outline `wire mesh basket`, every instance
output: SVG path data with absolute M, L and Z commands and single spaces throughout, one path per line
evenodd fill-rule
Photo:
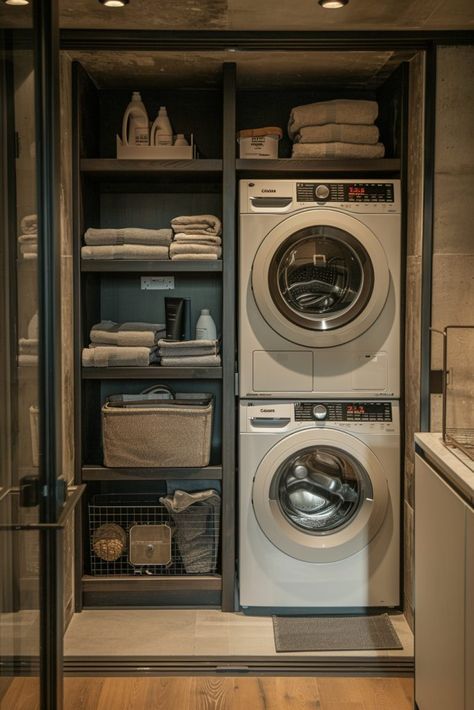
M 113 576 L 118 575 L 137 576 L 141 575 L 158 576 L 201 574 L 212 574 L 217 572 L 220 525 L 220 499 L 217 493 L 214 497 L 218 504 L 212 506 L 197 501 L 181 513 L 170 514 L 158 495 L 150 494 L 100 494 L 94 496 L 88 507 L 89 524 L 90 566 L 92 576 Z M 170 529 L 170 555 L 164 555 L 162 564 L 135 564 L 130 560 L 138 557 L 130 549 L 130 531 L 138 526 L 155 526 L 155 530 L 161 529 L 155 543 L 163 544 L 163 529 Z M 153 534 L 148 536 L 148 542 L 153 545 Z

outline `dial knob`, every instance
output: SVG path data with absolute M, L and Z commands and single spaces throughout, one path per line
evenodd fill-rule
M 329 188 L 326 184 L 321 184 L 316 186 L 315 190 L 315 194 L 316 198 L 320 200 L 324 200 L 329 196 L 330 192 Z
M 322 420 L 326 419 L 328 412 L 327 407 L 322 404 L 318 404 L 313 407 L 313 416 L 314 416 L 316 420 Z

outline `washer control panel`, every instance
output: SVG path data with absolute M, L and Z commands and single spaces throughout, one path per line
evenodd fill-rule
M 295 421 L 327 421 L 350 422 L 392 422 L 392 407 L 391 402 L 343 402 L 339 401 L 335 402 L 330 401 L 320 402 L 305 402 L 299 402 L 294 404 Z
M 315 202 L 362 203 L 394 203 L 394 188 L 393 183 L 367 183 L 333 182 L 329 183 L 315 182 L 297 182 L 296 187 L 297 201 L 307 203 Z

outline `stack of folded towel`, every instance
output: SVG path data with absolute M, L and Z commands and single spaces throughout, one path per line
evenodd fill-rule
M 83 348 L 82 359 L 83 367 L 99 367 L 128 366 L 143 367 L 159 361 L 157 343 L 165 334 L 165 325 L 139 322 L 130 322 L 122 324 L 118 324 L 112 321 L 102 321 L 91 328 L 90 335 L 91 342 L 88 348 Z
M 222 255 L 221 241 L 222 226 L 218 217 L 211 215 L 192 215 L 176 217 L 170 222 L 174 233 L 174 239 L 170 246 L 170 259 L 175 260 L 218 260 Z
M 159 353 L 161 360 L 161 365 L 165 367 L 209 367 L 221 365 L 221 358 L 219 352 L 219 340 L 199 340 L 175 341 L 162 339 L 158 341 Z
M 20 225 L 21 229 L 21 234 L 18 238 L 19 252 L 20 257 L 26 260 L 33 260 L 37 259 L 37 214 L 33 214 L 24 217 L 21 221 Z
M 99 229 L 89 228 L 84 235 L 85 246 L 81 248 L 81 255 L 83 259 L 116 259 L 165 260 L 169 259 L 169 246 L 171 242 L 173 233 L 171 229 L 150 229 L 134 228 L 112 229 Z
M 288 129 L 289 136 L 293 141 L 292 158 L 332 159 L 358 159 L 383 158 L 385 151 L 384 145 L 379 140 L 379 130 L 374 124 L 378 114 L 378 104 L 374 101 L 344 99 L 307 104 L 293 108 L 290 114 Z
M 37 364 L 38 360 L 38 313 L 35 313 L 29 322 L 27 332 L 27 338 L 19 338 L 18 345 L 18 365 L 33 365 Z

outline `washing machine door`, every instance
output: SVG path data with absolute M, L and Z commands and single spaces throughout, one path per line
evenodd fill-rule
M 256 303 L 264 319 L 280 335 L 291 342 L 310 347 L 330 347 L 353 340 L 367 330 L 379 316 L 387 299 L 390 281 L 388 264 L 383 247 L 374 233 L 355 217 L 338 210 L 307 210 L 289 217 L 272 229 L 262 242 L 255 256 L 252 271 L 252 287 Z
M 254 513 L 262 530 L 272 544 L 293 558 L 308 562 L 333 562 L 345 559 L 366 547 L 377 533 L 384 519 L 389 499 L 388 484 L 377 456 L 362 442 L 354 436 L 337 430 L 313 429 L 294 433 L 277 443 L 266 455 L 259 465 L 253 483 L 252 498 Z

